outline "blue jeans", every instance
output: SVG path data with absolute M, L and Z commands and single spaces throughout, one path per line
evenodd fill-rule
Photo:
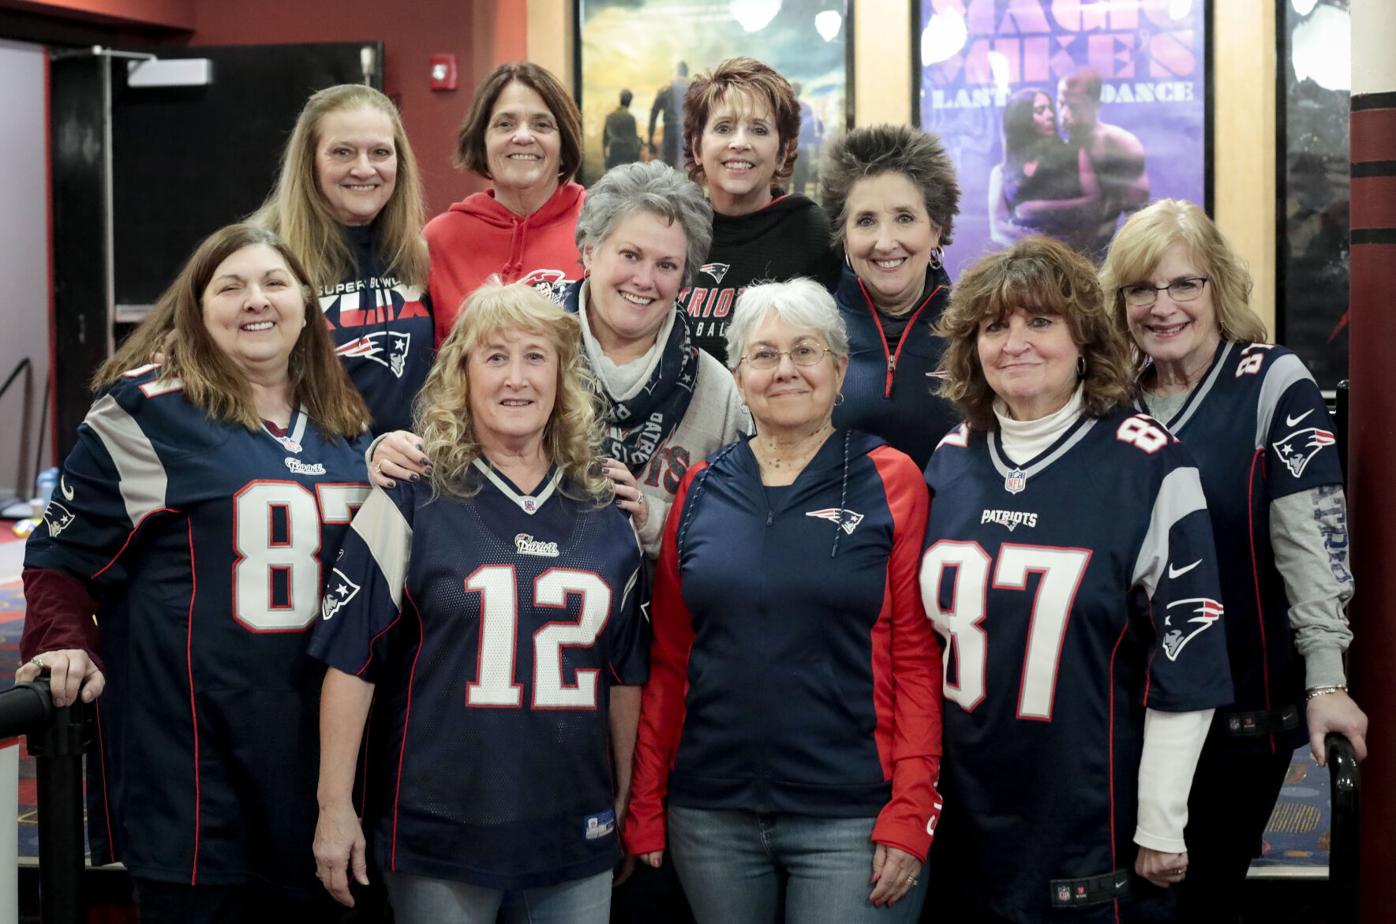
M 779 920 L 782 906 L 786 923 L 796 924 L 898 924 L 916 921 L 927 894 L 924 882 L 915 887 L 893 907 L 875 908 L 868 900 L 875 845 L 870 840 L 875 818 L 838 818 L 697 809 L 671 805 L 668 810 L 668 840 L 671 854 L 698 924 L 770 924 Z
M 608 924 L 613 871 L 607 870 L 598 874 L 545 887 L 508 891 L 477 886 L 456 881 L 391 872 L 384 874 L 396 924 L 495 924 L 496 920 L 504 924 Z

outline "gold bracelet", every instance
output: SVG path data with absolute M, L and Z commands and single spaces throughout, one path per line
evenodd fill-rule
M 1348 689 L 1344 683 L 1337 685 L 1328 685 L 1312 688 L 1306 691 L 1306 702 L 1321 696 L 1341 692 L 1346 693 Z

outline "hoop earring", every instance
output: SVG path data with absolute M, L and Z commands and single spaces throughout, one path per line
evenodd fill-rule
M 943 247 L 937 245 L 931 252 L 929 260 L 930 266 L 934 269 L 939 270 L 943 268 Z
M 834 402 L 834 407 L 842 406 L 846 400 L 845 395 L 842 391 L 837 393 L 836 398 Z
M 1077 370 L 1078 381 L 1085 379 L 1087 372 L 1087 363 L 1084 355 L 1078 355 Z

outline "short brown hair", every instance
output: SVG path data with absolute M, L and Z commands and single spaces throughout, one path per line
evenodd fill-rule
M 236 252 L 250 246 L 265 245 L 278 252 L 300 285 L 305 310 L 305 323 L 289 356 L 288 389 L 292 403 L 304 407 L 313 421 L 327 433 L 351 439 L 363 432 L 370 418 L 366 407 L 334 351 L 334 346 L 309 286 L 303 264 L 280 237 L 263 227 L 246 223 L 229 225 L 213 233 L 200 244 L 151 313 L 113 356 L 99 368 L 92 383 L 95 391 L 111 386 L 127 371 L 147 364 L 157 351 L 164 353 L 161 378 L 181 380 L 186 399 L 215 419 L 258 429 L 262 425 L 246 376 L 216 344 L 204 323 L 203 294 L 219 265 Z
M 690 83 L 683 104 L 683 137 L 685 164 L 689 177 L 700 184 L 704 181 L 703 168 L 694 154 L 695 146 L 699 143 L 711 109 L 734 91 L 746 93 L 769 107 L 776 127 L 778 142 L 786 154 L 772 176 L 772 191 L 776 190 L 792 175 L 796 159 L 801 122 L 799 102 L 790 83 L 769 65 L 751 57 L 736 57 L 724 60 L 710 72 L 702 73 Z
M 928 215 L 940 230 L 940 246 L 952 244 L 954 219 L 959 210 L 960 190 L 954 165 L 939 137 L 912 126 L 884 124 L 856 128 L 839 138 L 827 151 L 821 165 L 820 193 L 822 206 L 829 215 L 835 242 L 844 242 L 848 195 L 859 179 L 890 173 L 904 175 L 921 194 Z
M 582 138 L 580 114 L 574 102 L 559 80 L 548 70 L 530 62 L 517 62 L 500 65 L 484 79 L 477 89 L 470 109 L 458 132 L 454 161 L 458 166 L 488 179 L 494 179 L 489 171 L 485 137 L 490 117 L 499 97 L 510 83 L 517 82 L 535 91 L 543 100 L 557 123 L 561 144 L 559 171 L 561 182 L 568 182 L 574 177 L 582 162 Z
M 992 405 L 996 396 L 988 384 L 979 360 L 977 342 L 982 321 L 1000 318 L 1019 308 L 1061 316 L 1085 361 L 1083 414 L 1098 418 L 1130 400 L 1135 392 L 1129 346 L 1107 311 L 1095 269 L 1088 259 L 1056 240 L 1032 235 L 975 263 L 959 280 L 935 329 L 948 343 L 939 368 L 945 374 L 938 393 L 956 404 L 973 429 L 990 430 L 998 428 Z

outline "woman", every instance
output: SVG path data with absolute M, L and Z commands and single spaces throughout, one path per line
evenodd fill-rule
M 924 467 L 936 443 L 959 419 L 947 403 L 933 397 L 928 375 L 933 375 L 944 346 L 933 329 L 950 296 L 950 281 L 941 263 L 942 246 L 951 243 L 960 194 L 953 164 L 937 137 L 908 126 L 880 125 L 852 130 L 830 146 L 821 170 L 822 202 L 834 219 L 835 237 L 844 249 L 845 263 L 835 296 L 850 336 L 850 362 L 842 402 L 834 414 L 838 426 L 858 428 L 881 437 Z
M 621 507 L 631 512 L 648 559 L 657 559 L 663 524 L 687 468 L 748 430 L 750 424 L 728 371 L 709 354 L 694 348 L 687 319 L 675 309 L 674 300 L 682 286 L 693 281 L 711 239 L 711 211 L 697 186 L 659 161 L 613 167 L 592 187 L 577 224 L 577 241 L 585 268 L 585 279 L 567 290 L 562 304 L 581 319 L 585 357 L 602 393 L 607 425 L 603 447 Z
M 835 427 L 830 417 L 848 364 L 848 339 L 828 291 L 809 279 L 749 287 L 739 300 L 727 339 L 739 391 L 754 416 L 757 436 L 728 446 L 686 475 L 666 524 L 654 599 L 653 674 L 645 689 L 625 847 L 653 868 L 668 847 L 699 923 L 777 921 L 780 906 L 788 922 L 914 921 L 926 894 L 918 879 L 938 812 L 940 698 L 936 640 L 919 604 L 914 575 L 926 516 L 926 493 L 915 464 L 877 438 Z
M 424 230 L 431 257 L 430 293 L 436 312 L 437 343 L 448 335 L 466 297 L 494 274 L 507 283 L 522 281 L 548 291 L 578 277 L 579 266 L 573 233 L 584 198 L 584 189 L 572 181 L 581 163 L 580 115 L 571 97 L 554 75 L 539 66 L 526 62 L 500 65 L 481 83 L 457 138 L 456 165 L 493 182 L 489 191 L 472 194 L 429 222 Z
M 1352 639 L 1344 608 L 1352 593 L 1343 484 L 1332 424 L 1315 380 L 1294 353 L 1265 342 L 1265 327 L 1248 305 L 1252 278 L 1215 225 L 1197 205 L 1179 200 L 1160 200 L 1130 218 L 1111 247 L 1102 274 L 1117 326 L 1131 335 L 1139 352 L 1140 407 L 1166 423 L 1197 459 L 1219 551 L 1235 702 L 1215 718 L 1190 799 L 1188 842 L 1194 845 L 1192 871 L 1183 895 L 1187 921 L 1236 920 L 1245 871 L 1260 848 L 1261 838 L 1294 751 L 1306 738 L 1321 765 L 1325 760 L 1325 734 L 1336 731 L 1348 735 L 1360 760 L 1365 754 L 1366 716 L 1347 694 L 1342 656 Z
M 988 195 L 991 239 L 1006 247 L 1027 234 L 1048 233 L 1081 249 L 1090 242 L 1082 238 L 1082 227 L 1093 233 L 1100 217 L 1101 203 L 1100 189 L 1086 148 L 1071 146 L 1060 138 L 1052 99 L 1045 91 L 1029 87 L 1012 94 L 1004 108 L 1002 130 L 1003 160 L 991 169 Z
M 920 575 L 926 611 L 946 641 L 945 812 L 932 859 L 933 874 L 953 920 L 1035 922 L 1063 919 L 1086 922 L 1158 920 L 1170 896 L 1157 889 L 1182 881 L 1189 859 L 1183 836 L 1188 786 L 1214 707 L 1231 700 L 1218 591 L 1217 562 L 1196 469 L 1183 449 L 1160 425 L 1130 408 L 1131 380 L 1126 343 L 1112 325 L 1090 262 L 1055 240 L 1033 236 L 980 261 L 963 276 L 937 329 L 947 338 L 942 393 L 962 409 L 967 421 L 941 441 L 925 473 L 934 499 Z M 1145 882 L 1130 883 L 1130 866 Z
M 838 277 L 838 262 L 831 252 L 830 228 L 824 211 L 807 197 L 784 192 L 796 164 L 801 124 L 800 103 L 790 83 L 768 65 L 748 57 L 727 58 L 709 73 L 700 74 L 689 86 L 684 102 L 684 139 L 688 176 L 706 187 L 713 211 L 712 247 L 680 299 L 698 346 L 725 362 L 725 334 L 735 299 L 746 286 L 758 281 L 786 280 L 799 276 L 818 278 L 832 288 Z
M 20 682 L 48 670 L 57 705 L 101 697 L 98 713 L 100 760 L 89 761 L 90 835 L 95 862 L 122 861 L 133 876 L 142 922 L 278 919 L 291 912 L 306 920 L 331 920 L 307 873 L 313 826 L 315 717 L 320 674 L 304 656 L 304 634 L 320 605 L 321 573 L 368 488 L 362 458 L 367 410 L 335 358 L 327 331 L 315 315 L 305 272 L 286 243 L 255 225 L 232 225 L 201 243 L 140 333 L 160 337 L 166 317 L 174 322 L 163 365 L 144 365 L 149 339 L 134 338 L 99 369 L 93 385 L 100 392 L 61 471 L 60 490 L 28 543 L 24 574 L 27 604 Z
M 629 522 L 609 504 L 610 486 L 596 470 L 595 420 L 581 355 L 578 323 L 529 286 L 517 284 L 478 289 L 441 350 L 419 404 L 420 433 L 433 466 L 429 481 L 374 492 L 359 513 L 327 587 L 326 606 L 310 650 L 329 665 L 323 689 L 318 827 L 314 849 L 318 874 L 334 898 L 351 905 L 347 873 L 366 883 L 364 837 L 350 797 L 361 735 L 376 685 L 391 728 L 391 741 L 374 749 L 371 831 L 398 922 L 560 921 L 605 924 L 609 912 L 612 868 L 620 859 L 616 828 L 625 808 L 641 682 L 645 681 L 648 639 L 642 614 L 642 558 Z
M 378 90 L 358 84 L 336 86 L 316 92 L 307 101 L 287 144 L 277 185 L 262 208 L 250 219 L 284 238 L 309 272 L 338 354 L 371 411 L 373 433 L 410 428 L 412 402 L 431 367 L 433 328 L 431 302 L 424 295 L 428 272 L 428 251 L 421 237 L 425 213 L 419 170 L 395 105 Z

